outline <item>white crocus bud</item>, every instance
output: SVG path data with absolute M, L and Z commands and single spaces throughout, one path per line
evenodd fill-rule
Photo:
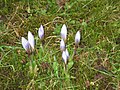
M 75 45 L 78 46 L 80 41 L 80 31 L 77 31 L 76 35 L 75 36 Z
M 34 37 L 30 31 L 28 31 L 28 41 L 33 51 L 34 49 L 34 44 L 35 46 Z
M 29 52 L 30 46 L 28 41 L 23 37 L 22 38 L 22 45 L 24 49 L 28 52 Z
M 64 40 L 62 39 L 61 38 L 60 45 L 60 50 L 63 51 L 64 51 L 66 47 L 65 44 Z
M 65 24 L 64 24 L 61 29 L 61 38 L 65 41 L 66 41 L 67 35 L 67 28 Z
M 65 50 L 67 57 L 68 60 L 69 58 L 69 53 L 67 49 Z
M 65 64 L 67 64 L 67 58 L 66 51 L 63 51 L 62 54 L 62 59 L 63 59 Z
M 38 31 L 38 35 L 41 40 L 43 40 L 44 36 L 44 30 L 42 25 L 41 25 Z

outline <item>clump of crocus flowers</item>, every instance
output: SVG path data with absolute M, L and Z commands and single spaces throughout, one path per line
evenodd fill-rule
M 34 48 L 35 44 L 35 41 L 34 36 L 29 30 L 28 32 L 28 40 L 23 37 L 22 38 L 22 45 L 26 52 L 27 52 L 28 56 L 28 58 L 31 54 L 31 53 L 35 51 L 35 46 Z M 34 76 L 37 76 L 37 70 L 38 70 L 36 62 L 32 59 L 34 58 L 30 58 L 30 64 L 29 68 L 30 70 L 30 74 Z M 44 30 L 42 25 L 41 25 L 38 31 L 38 35 L 41 41 L 42 42 L 44 38 Z
M 67 35 L 67 28 L 65 24 L 64 24 L 61 29 L 61 34 L 60 32 L 61 38 L 60 45 L 60 49 L 62 53 L 62 58 L 65 64 L 66 65 L 68 61 L 69 55 L 68 51 L 66 47 L 66 43 Z
M 28 32 L 28 40 L 23 37 L 22 38 L 22 45 L 24 49 L 25 49 L 28 54 L 29 54 L 34 51 L 34 44 L 35 46 L 34 38 L 33 34 L 29 31 Z
M 23 37 L 22 38 L 22 45 L 24 49 L 25 49 L 28 54 L 29 54 L 34 51 L 35 41 L 34 39 L 34 35 L 29 31 L 28 32 L 28 40 Z M 44 37 L 44 30 L 42 25 L 41 25 L 38 31 L 38 35 L 41 41 L 43 41 Z
M 69 54 L 69 53 L 66 47 L 67 37 L 67 28 L 65 24 L 64 23 L 61 29 L 60 36 L 61 34 L 60 48 L 60 49 L 62 53 L 62 58 L 64 62 L 65 66 L 67 65 L 69 57 L 70 57 Z M 34 49 L 35 43 L 35 42 L 33 34 L 29 31 L 28 32 L 28 40 L 23 37 L 22 38 L 22 45 L 24 49 L 25 49 L 28 54 L 30 54 L 32 52 L 34 52 L 35 47 Z M 81 38 L 80 34 L 80 30 L 79 32 L 78 30 L 75 36 L 75 42 L 74 55 L 75 55 L 80 42 L 80 36 Z M 41 25 L 39 29 L 38 30 L 38 35 L 41 41 L 41 42 L 43 46 L 44 34 L 44 29 L 42 25 Z
M 65 64 L 65 67 L 67 65 L 69 57 L 69 53 L 66 47 L 67 31 L 67 28 L 65 24 L 64 24 L 61 29 L 61 34 L 60 32 L 61 38 L 60 45 L 60 49 L 62 53 L 62 58 Z M 75 43 L 74 56 L 76 53 L 76 51 L 79 45 L 80 41 L 80 31 L 77 31 L 76 35 L 75 36 Z

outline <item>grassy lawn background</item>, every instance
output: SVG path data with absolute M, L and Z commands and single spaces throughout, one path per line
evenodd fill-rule
M 23 89 L 36 90 L 43 89 L 53 90 L 51 89 L 60 90 L 66 90 L 70 89 L 77 90 L 115 90 L 113 89 L 120 90 L 120 1 L 118 0 L 69 0 L 65 2 L 59 2 L 65 0 L 5 0 L 1 0 L 0 3 L 0 86 L 1 90 L 6 89 L 12 90 Z M 61 28 L 63 24 L 66 24 L 68 32 L 67 35 L 67 48 L 70 55 L 70 59 L 68 63 L 68 70 L 64 72 L 64 65 L 62 60 L 61 53 L 59 48 L 60 44 L 60 34 Z M 22 36 L 27 38 L 28 31 L 31 31 L 34 35 L 36 44 L 35 47 L 36 49 L 33 55 L 29 58 L 26 53 L 21 44 L 21 38 Z M 74 39 L 75 35 L 78 30 L 82 31 L 81 32 L 81 41 L 76 55 L 73 58 L 74 44 Z M 38 37 L 38 30 L 41 24 L 44 26 L 45 34 L 45 44 L 42 50 L 41 43 Z M 33 71 L 33 73 L 30 69 L 30 62 L 31 58 L 37 67 Z

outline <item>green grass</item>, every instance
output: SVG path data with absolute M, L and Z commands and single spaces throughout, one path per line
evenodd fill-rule
M 66 2 L 63 9 L 60 8 L 54 0 L 33 0 L 35 1 L 29 0 L 2 0 L 0 3 L 0 86 L 1 90 L 25 89 L 34 90 L 47 90 L 81 90 L 120 90 L 120 1 L 118 0 L 70 0 Z M 67 66 L 68 70 L 64 71 L 64 64 L 62 60 L 61 53 L 59 48 L 60 38 L 60 31 L 63 24 L 67 25 L 68 32 L 67 43 L 67 48 L 70 54 L 70 58 Z M 25 51 L 22 47 L 21 42 L 21 36 L 27 37 L 28 30 L 34 34 L 36 42 L 35 48 L 36 50 L 32 56 L 29 58 Z M 77 55 L 73 57 L 74 45 L 74 39 L 75 35 L 78 30 L 81 30 L 81 34 L 82 38 L 79 47 L 77 51 Z M 45 46 L 41 49 L 41 43 L 38 37 L 38 29 L 42 23 L 44 27 L 45 33 Z M 33 68 L 34 69 L 30 70 L 31 66 Z M 31 65 L 30 62 L 32 62 L 32 66 Z

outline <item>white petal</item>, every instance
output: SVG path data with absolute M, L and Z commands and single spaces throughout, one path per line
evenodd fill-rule
M 80 31 L 77 31 L 76 35 L 75 36 L 75 44 L 78 45 L 80 41 Z
M 61 38 L 64 40 L 66 40 L 67 36 L 67 28 L 65 24 L 64 24 L 61 29 Z
M 42 25 L 41 25 L 38 31 L 38 35 L 40 39 L 43 39 L 44 37 L 44 30 Z
M 35 42 L 34 41 L 34 37 L 30 31 L 28 33 L 28 41 L 30 45 L 32 48 L 33 50 L 34 48 Z
M 63 51 L 62 55 L 62 59 L 63 59 L 65 64 L 67 64 L 67 56 L 65 51 Z
M 65 43 L 63 39 L 61 39 L 60 46 L 60 50 L 63 51 L 65 50 Z
M 68 60 L 69 58 L 69 53 L 67 49 L 65 50 L 67 57 Z
M 25 50 L 28 51 L 30 46 L 28 41 L 23 37 L 22 38 L 22 45 Z

